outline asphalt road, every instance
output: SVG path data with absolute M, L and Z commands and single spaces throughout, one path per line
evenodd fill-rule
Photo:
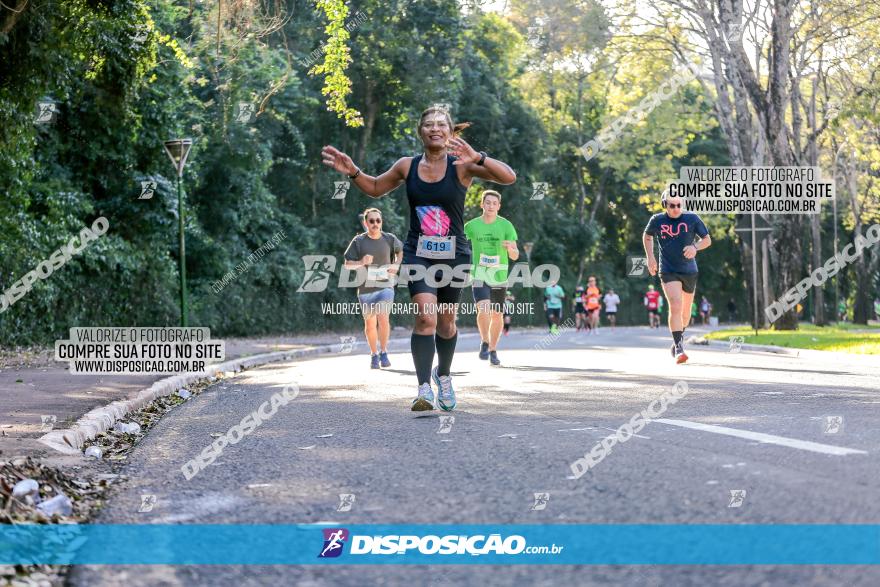
M 452 371 L 459 401 L 449 432 L 440 433 L 442 411 L 419 419 L 408 409 L 416 387 L 407 343 L 393 349 L 391 370 L 370 371 L 364 350 L 254 369 L 216 385 L 166 416 L 135 449 L 125 470 L 131 481 L 108 502 L 97 523 L 496 523 L 501 524 L 656 523 L 880 523 L 880 388 L 876 359 L 829 354 L 821 359 L 731 351 L 725 347 L 689 347 L 690 362 L 674 365 L 666 332 L 639 328 L 600 332 L 598 336 L 567 332 L 540 351 L 536 345 L 545 334 L 517 332 L 503 339 L 499 353 L 503 367 L 492 367 L 477 357 L 478 338 L 463 335 Z M 502 585 L 880 585 L 880 567 L 710 566 L 327 567 L 159 566 L 153 567 L 77 567 L 70 578 L 72 585 L 363 585 L 367 584 Z M 285 385 L 295 381 L 302 389 L 298 397 L 188 482 L 179 467 L 194 456 Z M 618 445 L 602 462 L 580 479 L 573 479 L 569 464 L 679 381 L 686 382 L 690 393 L 629 441 Z M 157 496 L 152 512 L 138 513 L 144 493 Z M 337 511 L 342 493 L 356 496 L 350 511 Z M 550 493 L 546 509 L 534 510 L 534 493 Z M 743 497 L 731 508 L 731 490 Z

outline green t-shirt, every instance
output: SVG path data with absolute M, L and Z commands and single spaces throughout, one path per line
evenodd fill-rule
M 549 309 L 562 309 L 562 298 L 564 295 L 564 291 L 562 287 L 558 285 L 546 287 L 545 289 L 546 307 Z
M 465 234 L 471 242 L 472 254 L 472 260 L 471 275 L 474 281 L 480 281 L 491 286 L 506 285 L 508 278 L 508 251 L 502 244 L 503 240 L 517 241 L 517 233 L 512 223 L 503 217 L 497 216 L 494 222 L 487 225 L 480 216 L 465 223 L 464 228 Z

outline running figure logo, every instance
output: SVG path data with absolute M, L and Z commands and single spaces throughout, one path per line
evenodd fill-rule
M 738 508 L 743 505 L 746 494 L 746 490 L 730 490 L 730 500 L 727 508 Z
M 339 494 L 340 502 L 337 507 L 336 512 L 346 512 L 351 511 L 354 504 L 356 498 L 355 494 Z
M 547 492 L 543 493 L 534 493 L 534 503 L 529 510 L 534 511 L 538 511 L 546 509 L 548 503 L 551 495 Z
M 57 415 L 41 415 L 41 424 L 40 431 L 43 432 L 51 431 L 53 429 L 53 425 L 57 422 Z
M 344 544 L 349 536 L 348 530 L 341 528 L 326 528 L 322 530 L 324 537 L 323 547 L 318 558 L 332 558 L 339 557 L 342 553 Z
M 729 348 L 729 352 L 735 353 L 739 353 L 741 351 L 742 345 L 744 341 L 744 336 L 734 336 L 729 338 L 730 344 Z
M 533 182 L 533 193 L 529 200 L 543 200 L 547 194 L 549 186 L 548 182 Z
M 251 122 L 255 117 L 255 105 L 250 103 L 240 102 L 236 105 L 235 118 L 236 122 L 246 124 Z
M 138 199 L 144 200 L 145 199 L 151 199 L 155 192 L 158 183 L 154 180 L 142 180 L 141 183 L 141 193 Z
M 37 115 L 34 122 L 38 124 L 44 124 L 54 122 L 57 112 L 57 108 L 55 102 L 44 102 L 42 101 L 37 103 Z
M 139 44 L 144 42 L 147 38 L 149 30 L 147 24 L 138 24 L 134 27 L 136 31 L 132 38 L 134 42 Z
M 647 258 L 643 256 L 627 256 L 627 277 L 644 277 L 647 273 Z
M 340 354 L 349 354 L 352 350 L 355 343 L 355 336 L 340 336 Z
M 329 255 L 306 255 L 302 257 L 305 268 L 305 276 L 302 284 L 297 290 L 297 292 L 313 293 L 325 291 L 329 282 L 329 278 L 335 270 L 336 264 L 336 258 Z
M 454 423 L 455 417 L 451 415 L 444 416 L 440 416 L 440 426 L 436 433 L 441 434 L 448 434 L 451 430 Z
M 140 513 L 147 513 L 152 511 L 154 506 L 158 502 L 156 496 L 152 494 L 142 494 L 141 496 L 142 500 L 141 504 L 137 511 Z
M 334 181 L 335 190 L 331 198 L 332 199 L 344 199 L 350 186 L 350 183 L 346 181 Z
M 840 432 L 842 428 L 843 424 L 843 416 L 827 416 L 824 418 L 823 431 L 826 434 L 836 434 Z

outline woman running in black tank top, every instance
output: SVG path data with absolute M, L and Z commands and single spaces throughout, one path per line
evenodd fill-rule
M 420 306 L 410 344 L 418 381 L 418 394 L 412 405 L 412 411 L 425 411 L 434 409 L 434 395 L 431 385 L 432 378 L 438 389 L 438 405 L 446 411 L 453 410 L 456 402 L 450 374 L 457 338 L 455 305 L 438 308 L 438 304 L 457 304 L 465 281 L 462 277 L 470 265 L 470 246 L 464 235 L 463 224 L 465 192 L 475 177 L 501 184 L 512 184 L 517 177 L 508 165 L 476 151 L 456 134 L 467 125 L 455 126 L 448 111 L 438 106 L 423 111 L 417 131 L 425 149 L 422 155 L 400 158 L 386 173 L 373 177 L 362 173 L 349 156 L 331 146 L 325 146 L 322 151 L 323 163 L 348 176 L 359 189 L 370 197 L 379 198 L 406 182 L 410 214 L 410 227 L 404 246 L 404 265 L 419 265 L 429 270 L 430 282 L 444 282 L 444 276 L 455 276 L 450 284 L 443 287 L 432 287 L 425 279 L 409 280 L 408 285 L 412 300 Z M 432 370 L 435 350 L 438 358 L 438 366 Z

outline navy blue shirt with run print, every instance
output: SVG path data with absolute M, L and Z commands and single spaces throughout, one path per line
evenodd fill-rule
M 694 244 L 695 237 L 704 238 L 709 234 L 704 222 L 695 214 L 690 212 L 684 212 L 676 219 L 671 218 L 663 211 L 651 217 L 643 233 L 651 236 L 658 241 L 660 249 L 660 258 L 659 265 L 661 274 L 669 273 L 692 274 L 698 273 L 698 267 L 695 259 L 688 259 L 684 257 L 683 251 L 686 246 Z

